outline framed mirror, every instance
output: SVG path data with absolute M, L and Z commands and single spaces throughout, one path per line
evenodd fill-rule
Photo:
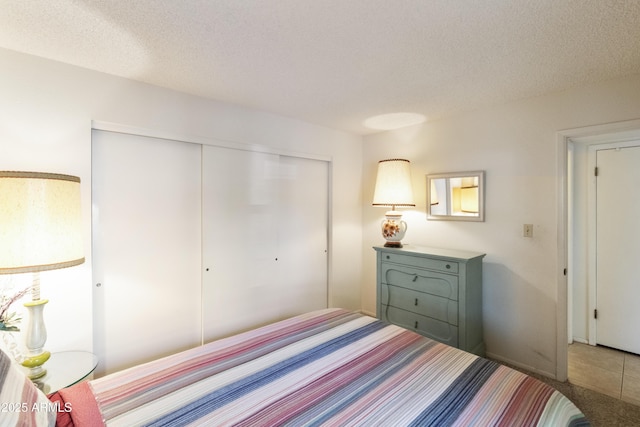
M 472 171 L 470 172 L 446 173 L 427 175 L 427 219 L 433 220 L 484 221 L 484 171 Z

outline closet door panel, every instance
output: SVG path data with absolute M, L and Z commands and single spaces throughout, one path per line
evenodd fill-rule
M 203 335 L 205 342 L 327 305 L 327 237 L 328 163 L 264 153 L 205 146 L 203 152 Z
M 284 316 L 327 307 L 327 282 L 328 178 L 329 174 L 328 162 L 295 157 L 281 156 L 279 164 L 280 175 L 277 214 L 279 226 L 278 251 L 280 281 L 283 285 L 283 299 L 280 303 L 281 315 Z
M 97 374 L 101 375 L 197 345 L 201 342 L 201 307 L 200 303 L 201 281 L 201 195 L 200 146 L 181 142 L 95 130 L 92 134 L 92 202 L 94 302 L 94 351 L 100 358 Z
M 277 155 L 208 146 L 203 146 L 203 237 L 203 337 L 205 342 L 265 323 L 270 317 L 275 302 L 271 284 L 276 274 L 276 221 L 274 208 L 277 194 L 273 185 L 274 175 L 277 171 Z

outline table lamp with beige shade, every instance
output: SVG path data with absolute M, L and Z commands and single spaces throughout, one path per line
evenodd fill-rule
M 21 361 L 22 365 L 29 368 L 29 377 L 34 380 L 47 374 L 42 365 L 48 360 L 50 354 L 44 347 L 47 337 L 43 314 L 44 307 L 49 301 L 40 297 L 40 272 L 75 266 L 84 262 L 84 258 L 80 196 L 80 178 L 74 176 L 52 173 L 9 171 L 0 171 L 0 274 L 11 274 L 32 273 L 31 301 L 24 304 L 28 312 L 27 325 L 25 329 L 25 344 L 27 351 Z

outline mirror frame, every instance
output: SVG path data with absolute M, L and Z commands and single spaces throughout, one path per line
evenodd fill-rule
M 468 171 L 466 172 L 443 173 L 435 174 L 430 174 L 426 175 L 426 200 L 427 220 L 433 220 L 471 221 L 482 222 L 484 221 L 484 196 L 485 186 L 484 179 L 485 171 Z M 478 182 L 478 215 L 455 215 L 450 213 L 450 207 L 447 208 L 447 214 L 435 214 L 432 212 L 431 197 L 431 184 L 432 180 L 441 179 L 447 179 L 447 184 L 451 178 L 462 178 L 464 177 L 470 177 L 477 178 Z

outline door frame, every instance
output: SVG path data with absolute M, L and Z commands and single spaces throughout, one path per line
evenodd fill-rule
M 557 175 L 556 179 L 557 197 L 557 226 L 558 266 L 556 278 L 557 305 L 556 368 L 556 379 L 560 381 L 566 381 L 568 374 L 568 346 L 572 341 L 572 326 L 570 320 L 573 308 L 569 297 L 569 290 L 574 286 L 568 279 L 573 276 L 568 269 L 574 267 L 568 263 L 573 257 L 573 242 L 569 240 L 570 232 L 576 212 L 572 207 L 571 192 L 573 185 L 573 177 L 569 175 L 572 170 L 571 163 L 573 159 L 572 151 L 575 144 L 586 145 L 593 145 L 631 140 L 640 138 L 640 119 L 569 129 L 558 131 L 556 135 L 557 147 Z M 592 328 L 591 322 L 588 327 L 590 336 Z M 593 259 L 588 265 L 593 266 Z M 589 301 L 594 300 L 589 294 Z M 587 275 L 592 276 L 590 270 Z M 588 225 L 589 230 L 593 227 Z

